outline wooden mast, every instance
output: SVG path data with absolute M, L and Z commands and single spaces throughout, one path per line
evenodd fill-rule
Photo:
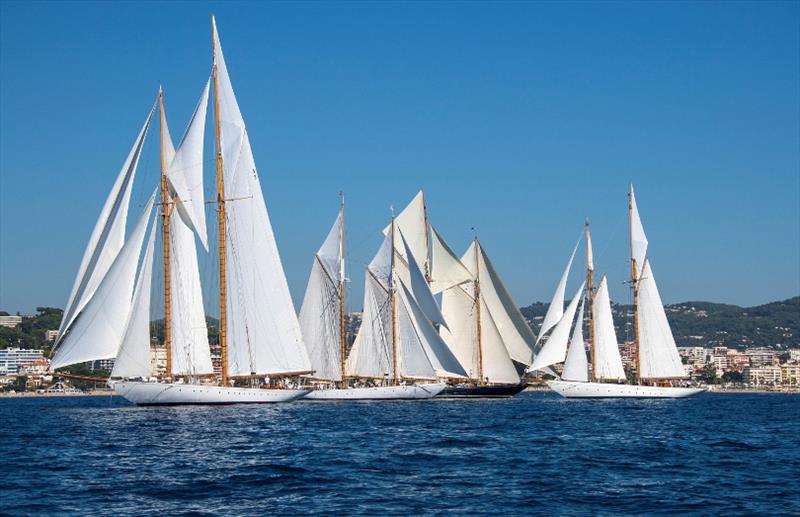
M 638 324 L 638 266 L 634 257 L 633 232 L 633 186 L 631 183 L 629 194 L 629 215 L 630 237 L 631 267 L 631 284 L 633 291 L 633 305 L 634 327 L 634 341 L 636 357 L 636 380 L 637 384 L 641 384 L 640 351 L 640 342 Z
M 422 193 L 423 210 L 424 218 L 424 228 L 425 238 L 426 254 L 424 267 L 425 269 L 425 276 L 429 285 L 432 281 L 432 251 L 430 243 L 430 225 L 428 217 L 427 208 L 424 195 L 424 191 L 421 191 Z
M 591 369 L 592 371 L 591 378 L 592 383 L 596 381 L 596 362 L 594 327 L 593 312 L 593 262 L 591 244 L 589 219 L 587 218 L 585 224 L 585 238 L 587 269 L 587 303 L 589 318 L 589 336 L 591 351 Z
M 478 239 L 476 234 L 473 242 L 475 249 L 475 257 L 476 275 L 474 283 L 474 292 L 476 312 L 476 332 L 477 340 L 478 362 L 478 384 L 484 384 L 483 363 L 482 336 L 481 309 L 480 288 L 480 257 L 479 255 L 481 251 Z
M 227 338 L 227 292 L 226 269 L 226 224 L 223 167 L 223 160 L 221 146 L 219 88 L 218 70 L 216 56 L 216 44 L 217 38 L 215 22 L 212 15 L 213 63 L 214 105 L 215 119 L 216 167 L 217 202 L 218 208 L 219 287 L 220 301 L 219 340 L 221 355 L 221 384 L 225 387 L 228 383 Z
M 167 188 L 165 146 L 165 117 L 163 99 L 163 89 L 159 88 L 158 102 L 160 115 L 159 120 L 159 135 L 161 180 L 160 184 L 161 194 L 163 248 L 164 278 L 165 308 L 165 338 L 164 343 L 166 354 L 166 364 L 165 375 L 168 379 L 172 377 L 171 337 L 171 284 L 170 261 L 170 219 L 172 208 L 169 198 Z
M 391 224 L 391 242 L 390 293 L 392 336 L 393 372 L 393 381 L 396 386 L 399 380 L 398 361 L 397 332 L 397 321 L 396 312 L 397 308 L 396 297 L 395 274 L 395 222 L 394 215 L 392 215 Z
M 346 366 L 346 339 L 345 316 L 345 272 L 344 227 L 345 215 L 344 194 L 340 191 L 340 247 L 339 251 L 340 255 L 340 276 L 339 280 L 340 316 L 340 342 L 341 364 L 341 377 L 342 387 L 345 387 L 347 381 Z

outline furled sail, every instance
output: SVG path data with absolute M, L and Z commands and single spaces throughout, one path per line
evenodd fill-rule
M 578 304 L 582 297 L 585 283 L 582 283 L 566 310 L 561 319 L 554 328 L 549 338 L 535 357 L 529 371 L 545 368 L 552 365 L 563 362 L 567 354 L 567 348 L 570 332 L 577 308 Z
M 615 381 L 625 380 L 625 373 L 621 359 L 615 331 L 607 282 L 607 278 L 603 276 L 593 301 L 594 344 L 595 348 L 594 357 L 594 376 L 597 381 L 617 380 Z
M 300 324 L 311 364 L 316 379 L 341 380 L 341 300 L 340 283 L 344 278 L 344 264 L 341 256 L 342 248 L 342 213 L 340 212 L 322 245 L 314 256 L 312 267 L 299 317 Z
M 638 282 L 638 304 L 639 356 L 640 377 L 644 379 L 669 379 L 686 378 L 686 373 L 677 349 L 652 272 L 649 259 L 645 259 L 641 276 Z
M 150 360 L 150 310 L 152 275 L 155 237 L 158 229 L 157 214 L 151 226 L 147 245 L 136 282 L 130 314 L 111 374 L 115 378 L 123 378 L 148 377 L 152 374 Z
M 137 266 L 155 193 L 148 201 L 133 231 L 114 260 L 92 296 L 56 350 L 50 366 L 51 370 L 70 365 L 95 360 L 113 358 L 117 355 L 130 314 Z
M 228 292 L 227 301 L 228 370 L 231 376 L 309 372 L 311 368 L 295 310 L 293 306 L 261 188 L 248 135 L 230 80 L 214 21 L 215 54 L 218 82 L 218 96 L 224 183 L 226 202 L 226 272 Z
M 472 274 L 479 278 L 481 294 L 511 358 L 515 361 L 524 365 L 531 365 L 533 358 L 533 348 L 535 344 L 535 337 L 520 311 L 503 284 L 499 276 L 481 245 L 477 243 L 477 249 L 479 253 L 478 270 L 473 270 L 475 263 L 474 258 L 470 264 L 466 258 L 462 258 L 462 262 L 469 267 Z
M 402 242 L 401 232 L 407 240 L 412 253 L 426 275 L 430 274 L 430 266 L 428 262 L 428 229 L 425 205 L 423 192 L 420 190 L 399 215 L 395 216 L 395 238 L 394 247 L 403 260 L 407 261 L 406 252 Z M 383 230 L 384 235 L 390 234 L 391 224 Z
M 209 82 L 207 82 L 184 135 L 174 156 L 170 162 L 166 174 L 174 193 L 177 211 L 186 226 L 196 232 L 205 250 L 208 251 L 208 244 L 205 214 L 205 203 L 203 187 L 203 148 L 205 124 L 209 94 Z
M 636 261 L 637 271 L 637 277 L 641 275 L 644 262 L 647 255 L 648 242 L 639 214 L 635 198 L 633 184 L 630 187 L 629 201 L 630 205 L 631 244 L 632 258 Z
M 468 269 L 455 254 L 436 230 L 435 228 L 431 227 L 432 240 L 431 241 L 431 249 L 432 267 L 430 288 L 433 294 L 437 294 L 454 286 L 469 282 L 472 278 Z
M 125 233 L 131 190 L 145 138 L 152 118 L 153 110 L 151 109 L 107 198 L 88 243 L 59 327 L 59 335 L 56 346 L 63 340 L 68 329 L 78 315 L 88 303 L 125 243 Z
M 564 271 L 557 285 L 553 296 L 541 326 L 536 341 L 536 345 L 540 342 L 546 333 L 552 329 L 561 319 L 564 313 L 564 299 L 567 281 L 572 264 L 580 241 L 575 246 Z
M 567 381 L 588 382 L 588 364 L 583 337 L 584 307 L 584 303 L 582 299 L 567 353 L 561 378 Z

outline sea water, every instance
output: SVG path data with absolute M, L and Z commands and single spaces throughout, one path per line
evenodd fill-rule
M 408 515 L 465 513 L 502 515 L 547 514 L 578 515 L 659 514 L 787 514 L 800 512 L 800 395 L 703 394 L 683 400 L 567 400 L 551 393 L 525 393 L 508 400 L 440 400 L 384 402 L 297 402 L 289 404 L 204 407 L 139 408 L 115 397 L 0 398 L 0 513 L 15 514 L 265 514 Z

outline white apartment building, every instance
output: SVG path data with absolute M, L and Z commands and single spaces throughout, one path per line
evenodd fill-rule
M 25 349 L 10 347 L 12 348 L 0 349 L 0 376 L 7 375 L 17 375 L 19 366 L 36 362 L 44 359 L 42 350 L 29 349 Z

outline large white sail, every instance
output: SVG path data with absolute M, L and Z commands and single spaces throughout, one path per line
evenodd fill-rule
M 507 349 L 510 357 L 514 360 L 524 365 L 531 365 L 533 358 L 533 348 L 535 344 L 535 336 L 505 287 L 482 246 L 477 245 L 479 256 L 479 271 L 477 277 L 480 281 L 480 292 Z M 472 268 L 467 260 L 461 260 L 468 267 Z
M 405 252 L 407 272 L 408 279 L 405 284 L 410 286 L 414 298 L 426 317 L 433 323 L 447 326 L 446 321 L 441 312 L 434 298 L 423 272 L 421 271 L 408 243 L 400 231 L 401 235 L 402 247 Z
M 238 376 L 309 372 L 311 367 L 289 291 L 261 188 L 247 131 L 233 91 L 214 21 L 215 57 L 219 87 L 218 94 L 227 222 L 226 245 L 228 371 L 231 376 Z
M 368 269 L 365 276 L 364 308 L 362 315 L 362 322 L 348 357 L 346 365 L 348 376 L 371 378 L 382 378 L 391 375 L 393 366 L 391 300 L 388 292 L 385 288 Z
M 554 328 L 549 338 L 535 357 L 529 371 L 539 370 L 558 363 L 564 362 L 567 354 L 567 347 L 571 329 L 577 307 L 582 297 L 585 283 L 582 283 L 566 310 L 561 319 Z
M 171 338 L 171 374 L 179 376 L 213 374 L 213 367 L 211 360 L 202 290 L 193 225 L 186 217 L 180 215 L 182 203 L 177 190 L 173 191 L 170 198 L 178 208 L 169 219 Z M 167 177 L 174 189 L 177 183 L 182 190 L 191 182 L 199 181 L 202 189 L 203 131 L 206 98 L 202 99 L 177 150 L 174 149 L 164 109 L 161 110 L 162 150 L 167 167 Z M 203 117 L 198 117 L 198 111 L 202 111 Z M 193 204 L 187 204 L 185 208 L 191 208 Z M 205 90 L 203 96 L 207 97 Z
M 430 266 L 428 262 L 428 229 L 425 205 L 423 192 L 420 190 L 399 215 L 395 217 L 395 238 L 394 246 L 396 251 L 404 261 L 407 261 L 406 252 L 402 242 L 401 234 L 406 238 L 412 253 L 426 276 L 430 274 Z M 384 235 L 390 234 L 391 224 L 383 230 Z
M 595 348 L 594 357 L 594 376 L 597 381 L 618 380 L 624 380 L 626 376 L 620 356 L 614 325 L 607 282 L 607 278 L 603 276 L 593 301 L 594 344 Z
M 117 355 L 130 314 L 137 266 L 155 193 L 148 201 L 133 231 L 116 257 L 91 298 L 82 311 L 57 349 L 50 365 L 51 370 L 70 365 L 95 360 L 113 358 Z
M 148 377 L 152 374 L 150 360 L 150 308 L 154 247 L 158 226 L 157 215 L 151 226 L 148 242 L 142 262 L 140 266 L 133 295 L 133 301 L 129 317 L 111 374 L 115 378 L 123 378 Z
M 641 275 L 644 262 L 647 255 L 648 241 L 643 228 L 635 198 L 633 185 L 631 184 L 630 188 L 629 199 L 630 207 L 631 243 L 632 259 L 636 260 L 637 278 Z
M 553 328 L 561 319 L 564 313 L 564 302 L 566 286 L 570 270 L 580 242 L 580 240 L 575 246 L 564 271 L 558 283 L 543 321 L 536 339 L 537 344 L 541 341 L 545 334 Z
M 653 275 L 649 259 L 645 259 L 641 276 L 638 282 L 638 316 L 637 320 L 639 333 L 639 377 L 645 379 L 672 379 L 685 378 L 686 374 L 673 337 Z
M 299 319 L 315 379 L 341 380 L 341 300 L 340 283 L 344 278 L 344 264 L 341 258 L 342 214 L 341 211 L 322 245 L 314 256 L 312 267 L 301 309 Z
M 397 322 L 397 349 L 399 365 L 398 373 L 400 377 L 406 378 L 435 380 L 437 375 L 431 360 L 426 353 L 425 335 L 420 332 L 420 326 L 429 324 L 418 308 L 415 315 L 413 309 L 414 301 L 407 288 L 400 282 L 400 287 L 397 294 L 396 314 Z
M 476 286 L 473 280 L 444 290 L 442 294 L 442 312 L 449 324 L 449 328 L 440 328 L 440 335 L 470 378 L 491 383 L 500 383 L 515 384 L 519 382 L 519 376 L 483 296 L 476 300 Z M 462 258 L 463 264 L 475 264 L 476 260 L 477 246 L 473 243 Z
M 435 228 L 431 227 L 431 256 L 432 260 L 430 288 L 433 294 L 437 294 L 450 288 L 470 281 L 472 277 L 468 269 L 455 254 L 436 230 Z
M 402 299 L 416 334 L 412 338 L 419 342 L 437 377 L 444 378 L 466 378 L 467 375 L 463 368 L 431 323 L 407 287 L 401 283 Z
M 205 203 L 203 187 L 203 148 L 205 124 L 209 94 L 209 82 L 207 82 L 184 135 L 174 156 L 169 163 L 166 175 L 174 192 L 174 199 L 178 213 L 185 224 L 196 232 L 205 250 L 208 251 L 208 244 L 205 211 Z
M 588 364 L 583 337 L 584 307 L 584 302 L 582 299 L 578 312 L 578 316 L 575 323 L 573 333 L 570 342 L 561 378 L 567 381 L 588 382 Z M 587 243 L 591 242 L 587 238 Z
M 59 336 L 56 345 L 60 343 L 69 327 L 94 294 L 125 242 L 125 231 L 131 191 L 145 138 L 152 118 L 153 110 L 151 109 L 124 163 L 106 200 L 86 248 L 59 327 Z

